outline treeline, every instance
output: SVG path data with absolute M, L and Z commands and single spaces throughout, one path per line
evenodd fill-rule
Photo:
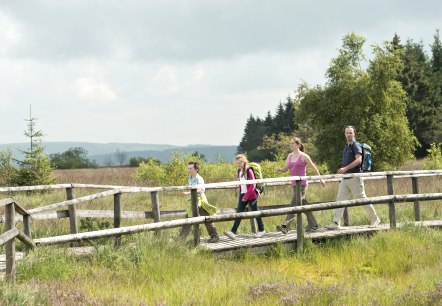
M 381 45 L 372 47 L 372 59 L 367 62 L 363 49 L 365 39 L 353 33 L 346 35 L 336 58 L 332 59 L 326 72 L 327 84 L 312 86 L 303 83 L 297 88 L 293 99 L 288 98 L 285 104 L 280 103 L 273 117 L 269 112 L 263 120 L 252 115 L 247 120 L 242 139 L 238 147 L 238 152 L 247 153 L 251 160 L 274 160 L 282 158 L 288 151 L 288 140 L 290 135 L 300 136 L 307 144 L 307 148 L 317 161 L 325 164 L 332 172 L 339 167 L 344 139 L 343 134 L 345 125 L 354 125 L 357 130 L 357 138 L 372 145 L 376 162 L 376 170 L 384 170 L 397 167 L 409 158 L 426 156 L 432 144 L 442 144 L 442 46 L 437 29 L 432 44 L 430 57 L 426 52 L 422 42 L 417 43 L 410 39 L 402 43 L 399 36 L 395 35 L 392 40 Z
M 295 113 L 294 104 L 291 98 L 287 96 L 285 104 L 281 103 L 280 102 L 273 117 L 269 111 L 264 119 L 250 115 L 247 121 L 242 139 L 238 147 L 238 152 L 246 152 L 251 160 L 274 160 L 276 152 L 272 151 L 271 149 L 263 147 L 263 143 L 266 136 L 274 135 L 279 140 L 278 135 L 286 135 L 294 133 L 294 131 L 298 130 L 298 125 L 295 120 Z

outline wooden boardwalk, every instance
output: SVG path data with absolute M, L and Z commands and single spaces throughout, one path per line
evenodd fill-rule
M 4 279 L 6 270 L 6 255 L 4 254 L 0 254 L 0 279 Z M 25 253 L 23 252 L 16 252 L 15 254 L 16 262 L 24 258 Z
M 239 249 L 250 249 L 255 252 L 260 253 L 265 252 L 273 245 L 279 243 L 283 243 L 289 248 L 295 248 L 297 239 L 296 230 L 295 230 L 285 234 L 278 232 L 268 232 L 262 238 L 257 238 L 251 234 L 238 235 L 234 241 L 225 236 L 221 236 L 219 242 L 215 243 L 207 243 L 208 238 L 201 239 L 201 243 L 200 247 L 212 252 L 218 256 L 229 256 Z M 371 228 L 367 225 L 357 226 L 349 226 L 343 227 L 339 230 L 329 230 L 325 228 L 321 228 L 317 231 L 313 232 L 306 232 L 304 236 L 306 239 L 310 239 L 314 241 L 318 241 L 353 235 L 369 234 L 381 231 L 385 231 L 390 229 L 389 224 L 382 224 L 375 228 Z M 438 220 L 436 221 L 431 221 L 415 222 L 416 226 L 435 227 L 442 227 L 442 220 Z M 398 228 L 402 225 L 398 224 Z
M 290 231 L 287 235 L 279 232 L 268 232 L 262 238 L 257 238 L 251 234 L 238 235 L 234 241 L 225 236 L 221 236 L 219 242 L 215 243 L 207 243 L 208 237 L 202 238 L 199 247 L 212 252 L 214 256 L 221 257 L 230 256 L 240 249 L 250 249 L 254 252 L 259 253 L 264 253 L 272 246 L 278 243 L 282 243 L 288 248 L 295 249 L 297 237 L 296 231 Z M 385 231 L 390 229 L 388 224 L 382 224 L 375 228 L 371 228 L 365 225 L 359 226 L 351 226 L 343 227 L 339 230 L 329 230 L 325 228 L 321 228 L 317 231 L 313 232 L 305 233 L 305 238 L 315 241 L 321 241 L 340 237 L 365 234 L 370 234 L 381 231 Z M 86 255 L 94 252 L 96 248 L 92 246 L 77 247 L 69 248 L 69 252 L 75 255 Z M 416 226 L 435 227 L 442 227 L 442 220 L 415 222 Z M 4 278 L 6 267 L 6 258 L 5 254 L 0 254 L 0 279 Z M 22 260 L 25 255 L 25 252 L 16 252 L 16 261 Z

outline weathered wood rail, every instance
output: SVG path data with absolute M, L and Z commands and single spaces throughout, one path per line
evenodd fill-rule
M 30 221 L 30 214 L 23 208 L 19 205 L 11 198 L 0 200 L 0 207 L 4 207 L 5 213 L 5 232 L 0 235 L 0 245 L 5 244 L 6 270 L 6 278 L 15 285 L 16 277 L 15 271 L 16 261 L 15 238 L 17 238 L 25 244 L 29 248 L 34 248 L 36 243 L 29 237 Z M 15 211 L 23 216 L 24 228 L 24 233 L 15 227 Z
M 280 240 L 295 241 L 297 249 L 302 249 L 304 234 L 302 220 L 302 212 L 326 210 L 342 207 L 350 207 L 371 204 L 387 204 L 389 208 L 389 223 L 388 228 L 397 228 L 396 219 L 395 204 L 401 202 L 414 202 L 414 221 L 421 221 L 420 210 L 420 201 L 442 200 L 442 193 L 435 193 L 419 194 L 419 177 L 442 176 L 442 169 L 432 171 L 403 171 L 321 176 L 327 182 L 339 181 L 345 177 L 361 176 L 366 180 L 386 180 L 388 195 L 371 198 L 337 202 L 315 203 L 310 205 L 293 207 L 286 204 L 263 207 L 257 212 L 236 213 L 234 209 L 226 209 L 218 210 L 218 215 L 203 217 L 198 216 L 196 187 L 183 186 L 161 187 L 141 187 L 83 184 L 61 184 L 46 186 L 16 187 L 0 187 L 0 192 L 13 192 L 66 189 L 66 200 L 61 202 L 26 210 L 19 205 L 12 199 L 6 199 L 0 202 L 1 206 L 5 206 L 5 215 L 0 218 L 0 222 L 4 222 L 6 232 L 0 236 L 0 244 L 5 243 L 15 247 L 14 241 L 16 237 L 22 241 L 29 247 L 75 242 L 106 237 L 115 237 L 117 246 L 120 242 L 120 236 L 147 231 L 156 231 L 180 227 L 184 225 L 193 225 L 193 238 L 195 246 L 200 244 L 200 225 L 207 222 L 223 222 L 238 219 L 252 219 L 259 216 L 266 217 L 284 215 L 291 213 L 297 213 L 297 222 L 296 235 L 287 236 L 283 238 L 274 238 L 273 244 Z M 161 211 L 159 193 L 162 192 L 190 190 L 194 217 L 182 219 L 175 219 L 185 217 L 185 210 L 169 211 Z M 31 220 L 45 220 L 53 218 L 69 218 L 70 234 L 52 237 L 47 237 L 32 239 Z M 238 182 L 239 181 L 205 184 L 205 189 L 226 189 L 237 188 L 240 184 L 257 183 L 263 183 L 274 186 L 287 185 L 292 181 L 308 180 L 312 183 L 317 183 L 320 178 L 315 176 L 297 177 L 295 176 L 263 179 Z M 122 206 L 122 196 L 126 193 L 150 193 L 151 205 L 151 211 L 123 211 Z M 96 218 L 114 218 L 114 228 L 105 230 L 82 233 L 78 233 L 78 219 L 83 217 Z M 114 210 L 77 210 L 76 205 L 96 199 L 113 196 Z M 412 178 L 412 194 L 394 195 L 394 179 Z M 152 219 L 153 223 L 121 227 L 122 218 L 133 218 Z M 90 195 L 74 198 L 74 190 L 79 188 L 102 189 L 107 190 Z M 242 244 L 230 243 L 236 247 L 246 247 L 261 243 L 265 240 Z M 18 221 L 23 221 L 24 227 L 24 234 L 13 226 Z M 272 234 L 265 238 L 267 244 L 272 241 Z M 297 194 L 299 198 L 301 191 L 298 184 Z M 12 267 L 6 273 L 12 276 Z M 17 217 L 10 210 L 20 213 Z M 212 244 L 210 248 L 216 248 L 216 244 Z M 174 220 L 163 221 L 170 218 Z M 348 225 L 348 219 L 344 224 Z M 219 246 L 218 251 L 223 248 Z

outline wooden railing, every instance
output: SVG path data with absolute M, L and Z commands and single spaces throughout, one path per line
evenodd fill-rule
M 62 188 L 66 190 L 66 201 L 32 209 L 29 212 L 34 220 L 44 220 L 54 218 L 70 218 L 70 233 L 78 233 L 77 218 L 87 217 L 94 218 L 114 218 L 114 225 L 118 228 L 122 218 L 152 218 L 154 222 L 158 222 L 165 218 L 177 218 L 185 216 L 185 210 L 165 211 L 160 211 L 159 194 L 160 191 L 165 192 L 175 190 L 188 190 L 188 186 L 160 187 L 136 187 L 124 186 L 80 184 L 57 184 L 59 185 L 20 187 L 12 187 L 0 188 L 0 192 L 6 192 L 58 189 Z M 347 175 L 335 175 L 321 176 L 325 181 L 337 181 L 347 176 L 363 176 L 365 180 L 383 179 L 387 178 L 387 182 L 391 194 L 394 190 L 393 183 L 393 178 L 398 179 L 412 177 L 413 193 L 419 193 L 418 177 L 441 175 L 441 171 L 402 171 L 392 172 L 370 173 Z M 152 211 L 123 211 L 121 205 L 121 197 L 123 193 L 132 193 L 139 192 L 150 193 Z M 93 210 L 77 210 L 76 205 L 80 203 L 86 202 L 111 195 L 114 195 L 114 210 L 101 211 Z M 292 180 L 303 179 L 307 179 L 312 183 L 318 182 L 318 177 L 285 177 L 283 178 L 274 178 L 251 181 L 254 182 L 263 182 L 269 185 L 288 185 Z M 112 189 L 106 191 L 74 199 L 73 188 L 95 188 Z M 236 181 L 234 182 L 214 183 L 205 185 L 206 189 L 221 189 L 236 188 L 240 183 Z M 415 209 L 415 219 L 420 221 L 420 214 L 419 203 L 417 200 L 414 205 Z M 219 213 L 229 213 L 234 212 L 234 208 L 218 210 Z M 263 210 L 276 208 L 282 205 L 271 205 L 273 206 L 262 207 Z M 62 210 L 54 211 L 52 210 L 67 207 L 67 210 Z M 348 219 L 344 219 L 344 224 L 349 224 Z M 392 182 L 388 182 L 390 177 Z
M 14 284 L 16 280 L 15 267 L 15 238 L 17 238 L 25 244 L 29 248 L 34 248 L 35 244 L 30 237 L 30 214 L 13 200 L 12 198 L 7 198 L 0 201 L 0 207 L 4 207 L 5 213 L 5 232 L 0 237 L 0 245 L 5 244 L 6 266 L 6 278 Z M 15 211 L 23 216 L 24 232 L 21 231 L 15 227 Z
M 186 216 L 185 210 L 164 211 L 160 210 L 160 203 L 159 192 L 178 191 L 189 190 L 188 186 L 158 187 L 139 187 L 104 185 L 80 184 L 60 184 L 56 185 L 21 187 L 6 187 L 0 188 L 0 192 L 15 192 L 24 191 L 66 189 L 66 201 L 28 210 L 34 220 L 45 220 L 55 218 L 69 218 L 70 222 L 70 233 L 74 234 L 78 232 L 78 218 L 114 218 L 114 227 L 119 227 L 121 223 L 121 219 L 128 218 L 135 219 L 139 218 L 146 219 L 152 219 L 154 223 L 165 219 L 178 218 L 182 218 Z M 324 180 L 329 182 L 342 180 L 342 177 L 357 176 L 362 176 L 366 180 L 382 180 L 387 178 L 387 188 L 390 194 L 394 193 L 393 179 L 412 178 L 412 193 L 419 193 L 419 186 L 418 181 L 419 177 L 428 176 L 438 176 L 442 175 L 442 171 L 437 170 L 433 171 L 406 171 L 386 172 L 368 173 L 348 175 L 333 175 L 321 176 Z M 150 193 L 151 205 L 151 211 L 123 211 L 121 203 L 123 193 L 137 193 L 135 192 Z M 91 201 L 103 197 L 112 196 L 114 197 L 114 210 L 76 210 L 77 204 Z M 313 184 L 319 182 L 318 177 L 309 177 L 293 177 L 273 178 L 244 182 L 243 184 L 250 182 L 263 182 L 270 186 L 287 185 L 293 180 L 306 179 Z M 74 189 L 79 189 L 82 188 L 90 188 L 111 189 L 91 195 L 74 198 Z M 236 188 L 241 182 L 235 181 L 234 182 L 214 183 L 205 185 L 205 189 L 227 189 Z M 420 221 L 420 206 L 418 201 L 414 202 L 414 212 L 416 221 Z M 287 208 L 288 204 L 283 205 L 274 205 L 261 207 L 262 210 L 278 208 L 282 206 Z M 221 214 L 235 212 L 234 208 L 217 210 Z M 348 214 L 344 214 L 344 225 L 349 225 Z M 62 208 L 68 208 L 65 210 L 53 211 Z M 0 217 L 0 222 L 4 221 L 4 217 Z M 23 219 L 19 215 L 18 220 Z
M 390 228 L 396 228 L 396 218 L 395 203 L 402 202 L 414 202 L 414 216 L 416 221 L 421 220 L 420 211 L 420 201 L 437 200 L 442 198 L 442 193 L 419 194 L 419 177 L 442 176 L 442 169 L 432 171 L 404 171 L 320 176 L 326 181 L 339 181 L 345 177 L 362 177 L 366 180 L 386 180 L 388 194 L 384 196 L 349 201 L 318 203 L 314 203 L 310 205 L 292 207 L 288 204 L 263 207 L 257 212 L 236 213 L 234 209 L 226 209 L 218 210 L 219 214 L 213 216 L 199 217 L 197 206 L 197 187 L 182 186 L 162 187 L 139 187 L 104 185 L 78 184 L 62 184 L 46 186 L 16 187 L 0 187 L 0 192 L 12 192 L 66 189 L 66 201 L 26 210 L 10 199 L 1 200 L 0 206 L 5 206 L 5 216 L 1 219 L 5 224 L 6 232 L 0 236 L 0 243 L 6 243 L 7 249 L 7 258 L 11 258 L 10 254 L 15 244 L 14 237 L 18 238 L 28 246 L 56 244 L 107 237 L 116 237 L 116 245 L 120 243 L 120 236 L 145 231 L 156 231 L 164 229 L 180 227 L 184 225 L 193 225 L 194 244 L 198 245 L 200 241 L 200 232 L 199 225 L 208 222 L 223 222 L 238 219 L 252 219 L 259 216 L 264 217 L 283 215 L 290 213 L 297 213 L 297 248 L 302 249 L 303 238 L 302 213 L 308 211 L 326 210 L 335 208 L 387 203 L 389 208 L 389 218 Z M 185 210 L 171 211 L 160 211 L 159 192 L 179 191 L 190 190 L 194 218 L 165 221 L 162 218 L 185 218 Z M 54 218 L 70 218 L 70 234 L 53 237 L 40 238 L 32 240 L 31 225 L 31 220 L 45 220 Z M 239 181 L 205 184 L 206 190 L 213 189 L 226 189 L 237 188 L 240 184 L 263 183 L 273 186 L 286 185 L 293 181 L 307 180 L 311 183 L 319 182 L 319 177 L 315 176 L 298 177 L 294 176 L 245 181 Z M 150 193 L 151 205 L 151 211 L 122 211 L 122 194 L 127 193 L 140 193 Z M 114 228 L 105 230 L 83 233 L 78 233 L 77 219 L 82 217 L 109 218 L 114 218 Z M 108 196 L 113 196 L 114 207 L 112 211 L 77 210 L 75 205 Z M 412 194 L 394 195 L 394 179 L 412 178 Z M 121 218 L 151 218 L 154 223 L 121 227 Z M 74 192 L 75 188 L 111 189 L 83 197 L 74 198 Z M 23 220 L 24 228 L 24 234 L 17 230 L 14 225 L 17 220 Z M 16 281 L 12 275 L 15 265 L 11 262 L 7 270 L 7 274 L 10 279 Z M 297 193 L 299 198 L 302 191 L 298 183 Z M 18 212 L 20 216 L 15 217 L 14 211 Z M 67 208 L 67 210 L 53 210 Z

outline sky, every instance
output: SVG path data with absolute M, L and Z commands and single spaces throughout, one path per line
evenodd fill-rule
M 195 144 L 238 145 L 243 135 L 245 123 L 251 114 L 262 117 L 270 110 L 273 114 L 278 104 L 294 94 L 298 85 L 304 82 L 312 86 L 326 83 L 325 74 L 332 58 L 336 57 L 343 37 L 351 31 L 366 38 L 366 53 L 370 56 L 370 46 L 391 40 L 396 32 L 404 43 L 408 38 L 416 42 L 422 41 L 428 53 L 435 33 L 442 26 L 442 1 L 378 1 L 364 1 L 232 0 L 160 0 L 64 0 L 16 1 L 0 0 L 0 144 L 29 141 L 23 134 L 31 105 L 33 117 L 37 118 L 36 127 L 44 133 L 43 141 L 119 142 L 184 145 Z

